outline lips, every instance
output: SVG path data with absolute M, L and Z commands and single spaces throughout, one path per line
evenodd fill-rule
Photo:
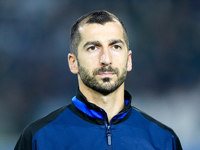
M 115 75 L 115 73 L 111 72 L 101 72 L 103 73 L 99 73 L 98 75 L 103 77 L 107 77 Z

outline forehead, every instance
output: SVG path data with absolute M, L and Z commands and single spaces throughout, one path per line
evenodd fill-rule
M 81 37 L 82 40 L 80 41 L 91 40 L 97 40 L 113 38 L 121 38 L 119 39 L 124 40 L 123 31 L 122 25 L 117 21 L 115 22 L 110 22 L 106 23 L 103 25 L 94 23 L 92 24 L 85 24 L 79 28 L 79 30 Z

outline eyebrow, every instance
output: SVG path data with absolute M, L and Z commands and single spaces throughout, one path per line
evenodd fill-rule
M 109 45 L 114 45 L 112 44 L 121 43 L 124 47 L 125 43 L 120 39 L 112 39 L 114 40 L 110 40 L 109 44 L 110 43 Z
M 117 43 L 121 43 L 124 47 L 125 43 L 120 39 L 113 39 L 109 41 L 109 45 L 113 45 Z M 98 45 L 98 46 L 102 44 L 98 41 L 89 41 L 87 42 L 83 45 L 84 48 L 88 46 L 89 45 Z
M 86 42 L 83 47 L 85 48 L 86 47 L 89 45 L 101 45 L 99 41 L 88 41 L 90 42 Z

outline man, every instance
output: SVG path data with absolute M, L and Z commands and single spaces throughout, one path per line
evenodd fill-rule
M 124 82 L 128 71 L 132 69 L 131 51 L 129 51 L 129 45 L 127 33 L 123 24 L 116 16 L 106 11 L 96 11 L 85 15 L 78 19 L 71 29 L 71 52 L 68 56 L 69 67 L 72 73 L 77 74 L 79 86 L 77 90 L 76 96 L 72 98 L 72 103 L 61 108 L 55 111 L 43 118 L 27 126 L 22 133 L 16 145 L 15 150 L 104 150 L 106 149 L 121 150 L 181 150 L 181 145 L 177 136 L 172 130 L 134 107 L 131 106 L 131 97 L 129 93 L 124 90 Z

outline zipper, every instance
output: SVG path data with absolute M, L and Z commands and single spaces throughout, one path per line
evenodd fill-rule
M 106 127 L 106 131 L 107 143 L 110 148 L 108 149 L 111 149 L 112 144 L 112 140 L 111 127 L 111 123 L 113 119 L 114 118 L 118 116 L 123 114 L 125 112 L 121 112 L 119 113 L 111 119 L 110 124 L 108 121 L 107 113 L 102 109 L 100 108 L 101 111 L 104 117 L 104 123 Z
M 107 141 L 108 145 L 111 146 L 112 144 L 112 137 L 111 139 L 112 136 L 110 130 L 110 123 L 107 127 L 107 133 L 106 131 Z
M 112 140 L 111 127 L 111 120 L 109 124 L 108 122 L 108 118 L 106 113 L 102 108 L 101 110 L 104 116 L 104 123 L 106 127 L 106 132 L 107 142 L 108 146 L 111 146 L 112 144 Z

